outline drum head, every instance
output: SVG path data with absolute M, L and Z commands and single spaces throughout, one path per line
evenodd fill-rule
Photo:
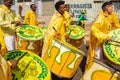
M 11 59 L 17 60 L 24 54 L 26 55 L 22 57 L 18 62 L 17 67 L 15 67 L 12 71 L 12 80 L 50 80 L 51 76 L 50 78 L 50 72 L 48 68 L 41 58 L 34 53 L 24 50 L 13 50 L 15 51 L 11 51 L 6 54 L 5 54 L 4 58 L 8 61 L 9 60 L 13 60 Z M 25 54 L 26 53 L 28 54 Z
M 116 64 L 119 64 L 120 66 L 120 42 L 119 44 L 120 40 L 120 29 L 115 29 L 117 30 L 114 30 L 109 33 L 108 32 L 108 37 L 109 35 L 112 39 L 113 40 L 115 41 L 107 42 L 108 41 L 104 42 L 103 47 L 105 55 L 109 60 Z M 118 42 L 113 42 L 116 41 Z
M 43 38 L 44 34 L 43 30 L 37 26 L 29 25 L 21 25 L 21 26 L 17 28 L 17 35 L 22 38 L 24 39 L 31 40 L 41 40 L 39 39 Z
M 76 25 L 72 25 L 68 27 L 66 31 L 66 32 L 69 36 L 71 39 L 79 39 L 83 37 L 84 37 L 85 33 L 85 30 L 81 27 Z

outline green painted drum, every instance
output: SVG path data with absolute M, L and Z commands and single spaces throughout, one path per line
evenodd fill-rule
M 114 30 L 108 33 L 108 36 L 112 38 L 113 41 L 109 42 L 105 41 L 107 42 L 104 42 L 103 47 L 105 55 L 109 60 L 116 64 L 120 65 L 120 53 L 119 55 L 120 51 L 120 42 L 119 44 L 120 40 L 120 29 L 115 29 L 117 30 Z M 113 42 L 116 41 L 118 42 Z
M 12 80 L 51 80 L 51 77 L 50 72 L 48 68 L 41 58 L 34 53 L 30 52 L 31 51 L 21 50 L 13 50 L 15 51 L 11 51 L 7 53 L 4 57 L 7 61 L 8 60 L 14 59 L 17 60 L 23 55 L 24 55 L 18 62 L 17 67 L 12 70 Z M 28 54 L 25 54 L 26 53 Z
M 66 31 L 66 32 L 69 36 L 71 39 L 79 39 L 83 37 L 84 37 L 85 33 L 85 30 L 81 27 L 76 25 L 72 25 L 68 27 Z
M 37 26 L 29 25 L 21 25 L 21 26 L 17 28 L 17 35 L 22 38 L 24 39 L 31 40 L 39 40 L 44 37 L 44 33 L 42 29 Z

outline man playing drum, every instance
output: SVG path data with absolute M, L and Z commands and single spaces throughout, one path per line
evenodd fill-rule
M 14 50 L 15 48 L 15 33 L 16 29 L 15 24 L 22 24 L 20 22 L 21 18 L 20 15 L 16 16 L 15 12 L 14 12 L 10 9 L 12 5 L 12 0 L 4 0 L 4 5 L 1 5 L 0 8 L 0 26 L 3 32 L 5 42 L 8 52 L 10 50 Z M 20 5 L 19 8 L 19 13 L 21 14 L 22 7 Z
M 48 50 L 50 46 L 53 39 L 54 38 L 59 37 L 59 39 L 64 40 L 65 35 L 65 31 L 64 18 L 63 13 L 64 15 L 65 8 L 64 1 L 60 1 L 55 4 L 55 8 L 57 11 L 52 17 L 50 22 L 48 26 L 48 31 L 47 31 L 45 36 L 43 48 L 42 53 L 42 58 L 44 55 L 44 53 L 45 55 Z
M 38 26 L 40 24 L 45 24 L 45 22 L 38 22 L 36 14 L 36 10 L 37 8 L 35 4 L 31 4 L 30 7 L 31 10 L 27 11 L 25 15 L 24 22 L 26 24 Z
M 63 41 L 65 41 L 65 37 L 66 35 L 65 30 L 66 26 L 64 25 L 66 25 L 65 21 L 66 21 L 63 15 L 65 10 L 66 10 L 65 5 L 64 3 L 66 2 L 59 0 L 61 1 L 56 2 L 55 7 L 55 8 L 57 11 L 52 17 L 48 27 L 48 31 L 47 31 L 45 36 L 44 43 L 42 51 L 42 56 L 44 61 L 44 56 L 46 56 L 50 47 L 52 43 L 52 40 L 55 38 L 57 38 Z M 58 78 L 56 75 L 52 74 L 52 79 L 55 80 L 60 80 L 58 79 L 63 80 L 67 80 L 63 78 Z
M 0 79 L 3 80 L 12 80 L 11 75 L 11 68 L 17 67 L 16 66 L 18 62 L 17 60 L 11 60 L 6 62 L 4 58 L 2 56 L 0 52 Z M 2 47 L 2 46 L 0 43 L 0 51 Z M 0 40 L 1 42 L 1 38 Z
M 111 40 L 111 38 L 107 36 L 108 32 L 112 30 L 114 26 L 112 23 L 112 20 L 109 18 L 110 16 L 113 12 L 113 6 L 112 2 L 105 2 L 102 6 L 103 13 L 98 15 L 93 24 L 91 29 L 90 38 L 89 53 L 89 59 L 88 60 L 89 65 L 91 65 L 89 62 L 92 62 L 93 57 L 96 57 L 98 59 L 103 59 L 103 55 L 102 48 L 103 42 L 106 40 Z M 120 27 L 120 25 L 116 22 L 115 24 L 118 25 L 114 27 L 117 27 L 115 28 Z

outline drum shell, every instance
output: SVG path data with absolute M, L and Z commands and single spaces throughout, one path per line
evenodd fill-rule
M 40 52 L 41 52 L 43 44 L 42 39 L 40 40 L 30 40 L 24 39 L 18 36 L 16 37 L 16 41 L 17 49 L 20 50 L 28 50 L 33 52 L 37 54 Z
M 72 38 L 65 39 L 67 40 L 65 41 L 69 43 L 75 47 L 79 48 L 84 42 L 84 37 L 80 39 L 70 39 Z
M 82 78 L 82 80 L 102 80 L 100 79 L 105 80 L 117 80 L 118 75 L 116 74 L 115 69 L 114 69 L 111 67 L 107 65 L 99 60 L 94 59 L 88 70 L 87 69 Z M 111 78 L 113 79 L 110 79 Z
M 83 56 L 82 54 L 78 54 L 80 53 L 76 51 L 72 51 L 72 49 L 67 46 L 66 46 L 64 42 L 62 43 L 56 40 L 53 40 L 51 47 L 49 50 L 49 52 L 44 55 L 43 59 L 46 63 L 51 71 L 52 72 L 57 75 L 61 77 L 69 78 L 73 76 L 76 72 L 82 60 Z

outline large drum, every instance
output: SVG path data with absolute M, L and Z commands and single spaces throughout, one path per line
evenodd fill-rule
M 84 53 L 71 45 L 67 43 L 59 41 L 60 40 L 53 40 L 52 43 L 51 47 L 48 52 L 49 53 L 46 53 L 43 57 L 44 61 L 45 61 L 49 68 L 52 72 L 60 77 L 69 78 L 73 76 L 76 72 L 76 71 L 78 68 L 80 64 L 83 57 Z
M 85 34 L 85 30 L 81 27 L 76 25 L 73 25 L 69 26 L 66 30 L 66 32 L 69 37 L 70 38 L 66 39 L 67 42 L 76 47 L 80 47 L 83 42 L 83 38 Z
M 4 58 L 7 60 L 13 60 L 11 59 L 19 60 L 17 66 L 17 67 L 12 70 L 12 80 L 51 80 L 51 77 L 50 72 L 48 68 L 41 58 L 34 53 L 30 52 L 31 51 L 21 50 L 14 50 L 16 51 L 11 51 L 6 54 L 5 54 Z M 24 56 L 20 59 L 19 59 L 21 56 Z
M 44 33 L 42 29 L 36 26 L 30 25 L 20 25 L 22 26 L 18 27 L 16 33 L 17 31 L 17 40 L 16 38 L 17 42 L 17 48 L 20 50 L 29 50 L 34 52 L 35 53 L 39 53 L 42 49 L 43 42 L 42 39 L 44 37 Z
M 89 67 L 88 71 L 85 72 L 81 80 L 119 80 L 118 77 L 119 73 L 118 75 L 118 71 L 117 71 L 111 67 L 106 65 L 106 64 L 95 59 L 94 59 L 92 64 L 90 68 Z
M 112 62 L 116 64 L 120 65 L 120 29 L 117 29 L 112 31 L 107 35 L 112 38 L 113 41 L 110 42 L 106 41 L 103 46 L 104 52 L 106 57 Z

